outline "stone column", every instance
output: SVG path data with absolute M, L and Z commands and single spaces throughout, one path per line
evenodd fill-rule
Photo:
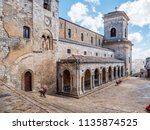
M 108 81 L 108 69 L 106 69 L 106 84 Z
M 119 76 L 121 79 L 121 68 L 119 69 L 120 71 Z
M 85 83 L 84 82 L 85 78 L 83 76 L 82 81 L 83 93 L 85 93 Z
M 114 70 L 112 70 L 111 76 L 112 82 L 114 79 Z
M 95 85 L 95 79 L 93 74 L 92 76 L 93 82 L 92 81 L 93 84 L 92 86 L 94 89 Z
M 93 76 L 92 74 L 90 79 L 91 81 L 90 80 L 91 89 L 92 91 L 93 86 L 93 82 L 92 78 L 93 80 Z
M 101 85 L 101 74 L 99 72 L 99 85 Z

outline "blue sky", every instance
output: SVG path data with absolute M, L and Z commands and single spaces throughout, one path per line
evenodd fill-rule
M 133 59 L 143 59 L 147 57 L 150 57 L 150 0 L 60 0 L 59 3 L 59 16 L 73 22 L 90 29 L 94 31 L 98 32 L 103 35 L 103 19 L 102 21 L 103 14 L 105 14 L 112 11 L 115 11 L 115 7 L 119 8 L 118 9 L 118 10 L 122 10 L 126 12 L 130 19 L 129 26 L 129 38 L 132 42 L 134 44 L 133 49 Z

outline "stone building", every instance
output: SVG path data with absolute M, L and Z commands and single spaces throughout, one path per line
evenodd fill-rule
M 132 45 L 128 38 L 128 17 L 123 11 L 116 11 L 104 15 L 104 36 L 59 17 L 58 0 L 21 0 L 17 1 L 9 0 L 0 0 L 0 72 L 0 80 L 7 83 L 7 84 L 26 91 L 37 91 L 40 86 L 48 86 L 48 93 L 61 93 L 74 96 L 79 97 L 89 92 L 100 88 L 105 84 L 117 79 L 131 74 Z
M 141 70 L 141 76 L 146 78 L 150 78 L 150 57 L 149 57 L 147 58 L 146 59 L 145 65 L 143 70 L 142 68 Z

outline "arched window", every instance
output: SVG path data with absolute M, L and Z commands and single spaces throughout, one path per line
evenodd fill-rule
M 110 33 L 111 37 L 116 37 L 116 29 L 114 28 L 112 28 Z
M 30 38 L 30 28 L 26 26 L 24 26 L 23 29 L 23 38 Z

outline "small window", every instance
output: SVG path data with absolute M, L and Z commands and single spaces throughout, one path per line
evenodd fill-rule
M 101 46 L 101 40 L 99 38 L 99 46 Z
M 51 11 L 51 0 L 44 0 L 44 4 L 43 5 L 44 9 Z
M 26 26 L 24 26 L 23 29 L 23 38 L 30 38 L 30 28 Z
M 67 49 L 67 53 L 70 54 L 71 54 L 71 49 Z
M 91 44 L 93 44 L 93 37 L 91 37 Z
M 87 55 L 87 53 L 88 52 L 84 51 L 84 55 Z
M 106 57 L 106 54 L 104 54 L 104 57 Z
M 71 38 L 71 29 L 68 29 L 68 37 Z
M 125 37 L 127 37 L 127 29 L 125 29 Z
M 129 63 L 131 62 L 130 59 L 131 60 L 129 56 Z
M 110 56 L 113 57 L 113 55 Z
M 98 56 L 98 53 L 96 53 L 96 56 Z
M 116 29 L 114 28 L 112 28 L 110 33 L 111 37 L 116 37 Z
M 84 36 L 82 32 L 81 35 L 81 41 L 84 41 Z

